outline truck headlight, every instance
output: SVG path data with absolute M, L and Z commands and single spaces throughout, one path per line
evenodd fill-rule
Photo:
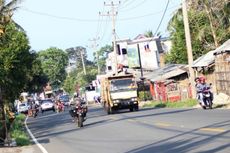
M 137 101 L 137 98 L 132 98 L 131 101 Z
M 115 103 L 119 103 L 121 101 L 117 100 L 112 101 Z

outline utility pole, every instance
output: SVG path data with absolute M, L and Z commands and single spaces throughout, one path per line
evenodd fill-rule
M 106 4 L 104 1 L 104 5 L 106 6 L 110 6 L 111 7 L 111 11 L 106 14 L 101 14 L 99 11 L 99 15 L 106 16 L 111 16 L 112 18 L 112 27 L 113 43 L 114 54 L 115 68 L 115 74 L 117 75 L 118 72 L 117 71 L 118 62 L 117 59 L 117 51 L 116 38 L 115 23 L 115 17 L 117 14 L 116 10 L 115 12 L 115 7 L 119 5 L 120 4 L 120 0 L 118 4 L 114 4 L 114 3 L 112 0 L 110 4 Z
M 82 62 L 84 74 L 86 75 L 86 71 L 85 66 L 83 55 L 83 50 L 81 49 L 80 51 Z
M 192 67 L 193 61 L 192 47 L 191 43 L 191 39 L 189 26 L 187 10 L 187 5 L 186 0 L 182 0 L 182 5 L 183 17 L 185 32 L 186 42 L 188 58 L 189 74 L 189 79 L 191 84 L 192 96 L 194 99 L 196 96 L 195 90 L 195 86 L 194 79 L 195 79 L 194 75 L 194 71 Z
M 97 45 L 97 40 L 99 40 L 99 37 L 95 38 L 88 40 L 93 42 L 92 46 L 91 44 L 91 48 L 93 48 L 95 50 L 97 63 L 98 73 L 99 75 L 100 73 L 100 68 L 99 61 L 99 57 L 97 49 L 98 43 Z

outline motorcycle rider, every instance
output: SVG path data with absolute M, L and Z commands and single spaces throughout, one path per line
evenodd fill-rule
M 80 105 L 81 101 L 80 96 L 79 98 L 79 94 L 75 93 L 74 92 L 74 96 L 71 101 L 70 103 L 71 109 L 70 111 L 69 109 L 69 112 L 72 118 L 73 123 L 74 121 L 74 112 L 73 112 L 76 108 L 76 106 Z
M 59 100 L 57 100 L 57 111 L 58 113 L 62 111 L 64 111 L 64 104 Z
M 34 118 L 37 116 L 38 111 L 38 107 L 40 107 L 34 102 L 36 101 L 32 101 L 31 105 L 32 115 Z
M 203 91 L 205 90 L 209 90 L 210 89 L 210 85 L 206 83 L 206 81 L 205 77 L 201 76 L 203 77 L 199 77 L 199 83 L 196 79 L 197 82 L 196 87 L 197 93 L 197 97 L 201 105 L 204 106 L 205 105 L 203 99 Z M 212 101 L 213 97 L 212 99 L 213 96 L 212 93 L 210 91 L 211 99 Z

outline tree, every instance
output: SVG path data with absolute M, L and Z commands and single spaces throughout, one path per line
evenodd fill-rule
M 13 22 L 16 26 L 22 30 L 22 28 L 10 18 L 12 17 L 14 11 L 18 8 L 17 5 L 20 1 L 21 0 L 14 0 L 8 1 L 4 0 L 0 0 L 0 34 L 3 33 L 4 33 L 6 25 L 10 22 Z
M 144 36 L 147 36 L 145 37 L 150 38 L 154 36 L 152 31 L 150 30 L 149 30 L 145 32 Z
M 67 53 L 60 49 L 53 47 L 50 48 L 42 51 L 41 50 L 38 54 L 39 56 L 39 59 L 41 62 L 42 67 L 43 71 L 44 74 L 47 75 L 49 81 L 51 85 L 55 88 L 56 88 L 60 87 L 62 82 L 64 81 L 66 77 L 66 73 L 65 68 L 66 67 L 68 62 L 68 58 Z
M 106 61 L 107 55 L 108 53 L 113 51 L 113 50 L 112 46 L 108 45 L 105 46 L 101 48 L 99 48 L 101 49 L 97 51 L 98 57 L 98 61 L 100 69 L 101 72 L 105 72 L 106 68 Z M 92 54 L 94 55 L 94 63 L 97 63 L 97 60 L 96 53 Z
M 19 30 L 13 23 L 9 23 L 6 27 L 5 32 L 1 38 L 0 41 L 0 86 L 2 89 L 3 93 L 3 98 L 6 102 L 10 102 L 14 100 L 19 94 L 21 92 L 25 89 L 25 85 L 27 84 L 29 75 L 28 70 L 30 70 L 32 65 L 33 60 L 32 60 L 30 52 L 30 48 L 28 39 L 25 33 L 24 32 Z
M 197 58 L 211 50 L 213 50 L 228 39 L 229 39 L 230 35 L 230 25 L 229 19 L 230 13 L 229 9 L 224 9 L 230 7 L 230 2 L 225 0 L 210 1 L 204 0 L 190 0 L 188 13 L 189 17 L 189 23 L 191 35 L 193 53 L 194 59 L 198 59 Z M 171 53 L 166 56 L 166 61 L 170 63 L 187 63 L 187 54 L 185 46 L 184 27 L 183 23 L 183 19 L 181 9 L 178 9 L 168 24 L 168 28 L 172 42 L 172 48 Z
M 28 71 L 30 72 L 29 81 L 27 85 L 26 91 L 28 91 L 32 93 L 36 92 L 40 92 L 42 91 L 44 86 L 48 83 L 48 78 L 44 73 L 42 69 L 41 62 L 38 57 L 38 54 L 36 52 L 32 51 L 31 54 L 32 62 L 32 66 L 30 70 Z
M 87 62 L 87 57 L 86 48 L 85 48 L 81 46 L 76 46 L 78 47 L 73 47 L 66 49 L 66 51 L 68 55 L 69 59 L 76 62 L 76 66 L 79 67 L 83 67 L 82 64 L 83 66 L 82 61 L 82 55 L 83 57 L 84 62 Z
M 64 90 L 71 94 L 73 94 L 74 93 L 76 89 L 76 85 L 81 86 L 79 87 L 84 87 L 91 82 L 96 79 L 97 71 L 97 67 L 94 65 L 87 65 L 86 68 L 87 72 L 86 76 L 83 72 L 83 70 L 82 68 L 76 69 L 70 73 L 69 77 L 67 77 L 64 83 L 64 87 L 63 85 Z
M 183 20 L 182 11 L 180 8 L 170 21 L 168 27 L 169 32 L 170 32 L 172 44 L 172 48 L 170 54 L 169 53 L 166 57 L 166 62 L 169 63 L 187 63 L 187 55 L 185 43 L 185 36 Z

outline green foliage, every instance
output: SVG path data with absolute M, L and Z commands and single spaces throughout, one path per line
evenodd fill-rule
M 143 107 L 147 107 L 162 108 L 166 107 L 169 108 L 190 108 L 196 105 L 197 105 L 197 100 L 195 99 L 189 99 L 187 100 L 175 102 L 161 102 L 153 101 L 149 103 L 144 104 Z
M 170 54 L 169 53 L 166 57 L 166 62 L 169 63 L 183 63 L 183 64 L 187 63 L 187 56 L 185 40 L 184 24 L 183 23 L 182 11 L 180 10 L 178 10 L 177 14 L 175 14 L 169 23 L 168 29 L 170 33 L 171 37 L 172 44 L 172 48 Z
M 43 73 L 47 76 L 49 81 L 54 88 L 56 88 L 60 87 L 61 83 L 62 82 L 64 81 L 66 77 L 66 73 L 65 68 L 67 65 L 68 61 L 68 57 L 66 53 L 63 50 L 53 47 L 42 51 L 41 51 L 38 53 L 39 57 L 38 57 L 41 62 Z
M 64 90 L 71 94 L 73 94 L 75 91 L 76 85 L 81 86 L 79 87 L 84 87 L 91 82 L 96 79 L 97 71 L 97 67 L 93 65 L 88 65 L 87 64 L 86 69 L 87 74 L 85 75 L 83 71 L 83 69 L 79 68 L 81 69 L 76 69 L 75 71 L 71 72 L 69 77 L 67 77 L 64 83 L 64 87 L 63 85 Z
M 85 48 L 81 46 L 76 46 L 78 47 L 74 47 L 66 49 L 67 55 L 68 53 L 68 58 L 73 61 L 76 61 L 76 64 L 77 68 L 81 68 L 83 67 L 82 64 L 82 56 L 85 63 L 89 62 L 87 60 L 86 48 Z
M 5 29 L 9 22 L 14 22 L 11 17 L 12 17 L 13 12 L 18 8 L 17 5 L 20 1 L 21 0 L 0 0 L 0 30 L 6 31 L 5 30 Z M 18 27 L 20 25 L 18 25 L 15 23 Z
M 97 60 L 96 53 L 94 53 L 94 61 L 97 65 L 97 61 L 99 64 L 100 70 L 102 73 L 105 72 L 106 68 L 106 61 L 107 55 L 110 51 L 111 53 L 113 49 L 112 50 L 112 46 L 108 45 L 105 46 L 101 48 L 99 48 L 101 49 L 97 51 L 98 57 L 98 62 Z
M 22 146 L 31 144 L 30 143 L 30 139 L 28 135 L 25 130 L 24 125 L 25 115 L 21 114 L 17 116 L 16 117 L 13 123 L 10 131 L 11 135 L 11 137 L 15 139 L 17 144 L 17 145 Z
M 30 74 L 28 70 L 32 69 L 32 62 L 33 60 L 29 51 L 30 47 L 29 42 L 24 32 L 19 30 L 13 23 L 11 23 L 6 26 L 5 32 L 0 39 L 0 85 L 2 89 L 3 93 L 3 97 L 4 101 L 13 101 L 16 96 L 25 89 L 29 79 Z
M 138 98 L 142 101 L 151 100 L 152 98 L 152 96 L 150 92 L 148 91 L 139 91 L 138 94 Z
M 211 50 L 215 49 L 217 46 L 215 44 L 220 45 L 224 42 L 230 38 L 230 13 L 229 9 L 230 3 L 224 0 L 214 1 L 210 1 L 200 0 L 195 2 L 190 3 L 189 11 L 188 11 L 190 31 L 191 35 L 193 55 L 194 60 Z M 170 53 L 166 57 L 166 63 L 180 63 L 187 64 L 187 51 L 185 41 L 185 36 L 183 20 L 182 11 L 183 10 L 179 9 L 174 15 L 168 24 L 168 28 L 172 42 L 172 49 Z

